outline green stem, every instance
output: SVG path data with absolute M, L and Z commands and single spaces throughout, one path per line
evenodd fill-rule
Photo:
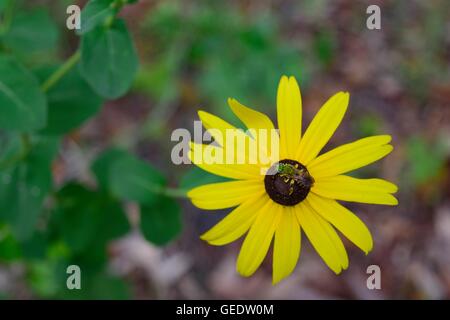
M 115 15 L 112 15 L 108 17 L 105 22 L 105 27 L 109 29 L 112 25 L 116 17 Z
M 121 8 L 129 2 L 126 0 L 115 0 L 112 4 L 111 6 L 118 11 L 120 11 Z
M 41 86 L 42 91 L 46 92 L 53 86 L 69 71 L 74 67 L 81 58 L 81 54 L 78 49 L 71 57 L 52 74 L 50 76 Z M 122 0 L 116 0 L 112 5 L 116 10 L 116 14 L 112 16 L 107 19 L 106 23 L 108 27 L 112 25 L 116 15 L 120 10 L 128 1 Z
M 108 17 L 105 21 L 104 25 L 108 28 L 110 28 L 114 22 L 116 18 L 116 17 L 124 5 L 126 5 L 128 1 L 124 0 L 117 0 L 113 2 L 110 7 L 113 9 L 114 9 L 114 14 Z
M 160 192 L 163 195 L 174 198 L 188 198 L 187 196 L 187 192 L 186 190 L 174 188 L 167 187 L 161 189 Z
M 42 91 L 46 92 L 47 91 L 52 87 L 69 71 L 73 68 L 80 59 L 81 55 L 80 51 L 76 51 L 72 56 L 68 58 L 64 64 L 62 65 L 53 73 L 47 79 L 42 85 L 41 87 Z

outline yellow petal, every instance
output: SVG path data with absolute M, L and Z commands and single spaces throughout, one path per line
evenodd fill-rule
M 280 158 L 282 159 L 286 158 L 293 159 L 295 155 L 301 138 L 302 106 L 300 89 L 295 78 L 283 76 L 280 81 L 277 94 L 277 115 L 280 138 Z
M 373 240 L 370 232 L 364 223 L 354 214 L 349 210 L 334 200 L 325 198 L 318 196 L 313 193 L 310 193 L 306 200 L 316 212 L 318 212 L 323 218 L 329 222 L 354 244 L 367 254 L 373 249 Z
M 204 111 L 198 111 L 199 117 L 203 125 L 211 135 L 217 143 L 223 147 L 226 146 L 226 142 L 227 132 L 234 134 L 238 138 L 242 138 L 244 141 L 250 138 L 244 131 L 235 127 L 229 123 L 222 119 L 214 115 Z
M 321 177 L 333 176 L 351 171 L 367 165 L 376 161 L 382 158 L 391 152 L 394 148 L 390 145 L 386 145 L 391 141 L 390 135 L 381 135 L 379 136 L 367 137 L 348 144 L 343 145 L 317 157 L 308 165 L 308 169 L 313 177 L 317 179 Z
M 193 163 L 202 169 L 213 174 L 233 179 L 263 179 L 264 175 L 261 174 L 261 168 L 257 165 L 243 163 L 227 164 L 224 153 L 222 148 L 216 146 L 191 143 L 191 149 L 188 156 L 192 163 Z M 223 153 L 222 157 L 217 157 L 220 161 L 216 161 L 216 158 L 211 153 Z M 208 151 L 213 150 L 213 152 Z
M 331 177 L 318 179 L 314 184 L 311 191 L 320 196 L 332 199 L 345 201 L 366 203 L 390 205 L 397 205 L 398 203 L 397 199 L 389 193 L 394 193 L 397 191 L 397 187 L 393 184 L 387 181 L 380 179 L 360 179 L 342 175 Z
M 349 98 L 349 93 L 339 92 L 330 98 L 321 108 L 310 124 L 300 142 L 296 157 L 302 164 L 307 165 L 314 159 L 329 140 L 339 125 L 347 109 Z
M 338 274 L 344 269 L 348 268 L 348 257 L 341 240 L 332 226 L 313 210 L 309 204 L 305 202 L 301 202 L 299 205 L 295 206 L 296 214 L 302 229 L 319 255 L 331 270 Z
M 272 130 L 275 129 L 273 124 L 269 117 L 263 113 L 257 111 L 243 105 L 233 98 L 229 98 L 228 103 L 230 107 L 236 116 L 245 124 L 247 128 Z
M 242 130 L 237 128 L 218 117 L 209 113 L 203 111 L 199 111 L 198 114 L 204 126 L 214 139 L 215 142 L 223 148 L 223 154 L 226 159 L 233 159 L 234 163 L 238 163 L 238 158 L 240 162 L 256 164 L 258 163 L 258 156 L 257 141 L 251 137 Z
M 301 245 L 300 227 L 293 207 L 285 207 L 277 228 L 275 232 L 273 258 L 273 284 L 275 284 L 291 274 L 295 267 L 299 258 Z
M 233 130 L 237 129 L 237 128 L 220 118 L 214 115 L 204 111 L 198 111 L 198 113 L 199 117 L 202 122 L 202 123 L 207 130 L 212 129 L 218 129 L 224 138 L 226 135 L 226 130 Z M 217 138 L 213 136 L 216 140 L 222 140 L 221 136 Z
M 331 225 L 330 223 L 323 219 L 321 217 L 317 212 L 315 212 L 316 216 L 320 218 L 321 219 L 318 219 L 323 229 L 327 234 L 331 242 L 334 244 L 336 252 L 338 253 L 340 259 L 340 263 L 343 270 L 345 270 L 348 268 L 349 262 L 348 256 L 345 248 L 341 240 L 336 231 Z
M 261 264 L 269 248 L 280 218 L 282 214 L 282 207 L 270 200 L 265 207 L 261 209 L 244 241 L 239 254 L 237 262 L 237 271 L 243 276 L 251 276 Z
M 197 187 L 191 190 L 187 194 L 189 198 L 191 198 L 192 203 L 199 208 L 209 210 L 222 209 L 237 206 L 249 198 L 262 194 L 265 190 L 264 183 L 260 180 L 242 180 L 238 181 L 233 181 L 208 184 Z
M 279 144 L 278 139 L 278 133 L 274 132 L 275 128 L 272 122 L 268 116 L 262 113 L 247 107 L 243 105 L 236 100 L 229 97 L 228 102 L 230 107 L 234 113 L 246 126 L 250 130 L 252 130 L 252 136 L 257 140 L 264 140 L 264 149 L 258 149 L 266 155 L 270 155 L 272 148 L 272 139 L 276 139 L 273 142 L 277 148 Z M 260 148 L 262 144 L 257 146 Z M 263 131 L 265 134 L 263 135 Z
M 232 242 L 241 237 L 248 230 L 258 214 L 264 206 L 267 206 L 269 202 L 272 202 L 266 194 L 249 199 L 234 210 L 212 228 L 201 236 L 202 239 L 213 245 L 224 245 Z

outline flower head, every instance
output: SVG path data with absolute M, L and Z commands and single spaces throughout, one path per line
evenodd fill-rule
M 343 145 L 325 153 L 319 154 L 339 125 L 347 109 L 349 101 L 349 93 L 340 92 L 331 97 L 322 107 L 312 121 L 306 131 L 302 134 L 302 104 L 300 90 L 295 78 L 283 76 L 280 81 L 277 96 L 277 114 L 279 134 L 263 136 L 262 132 L 275 130 L 272 121 L 264 114 L 244 106 L 232 98 L 228 102 L 233 112 L 252 132 L 245 133 L 219 118 L 206 112 L 198 112 L 203 124 L 213 137 L 218 145 L 191 144 L 190 159 L 199 167 L 213 174 L 232 179 L 231 181 L 200 186 L 189 191 L 188 195 L 194 205 L 205 210 L 221 209 L 235 207 L 227 216 L 211 229 L 200 237 L 212 245 L 224 245 L 234 241 L 246 234 L 237 261 L 237 271 L 244 276 L 251 276 L 261 264 L 273 240 L 273 284 L 292 274 L 300 255 L 302 233 L 304 233 L 328 267 L 337 274 L 348 267 L 348 256 L 336 229 L 367 254 L 373 247 L 372 236 L 363 222 L 355 215 L 339 203 L 338 200 L 354 202 L 389 205 L 398 205 L 397 199 L 391 194 L 397 191 L 396 185 L 381 179 L 358 179 L 344 174 L 383 158 L 393 150 L 390 135 L 372 136 Z M 195 154 L 201 153 L 202 159 L 230 153 L 235 161 L 239 155 L 249 156 L 242 162 L 199 161 Z M 226 130 L 235 130 L 248 144 L 240 149 L 230 143 Z M 249 160 L 256 144 L 270 159 L 269 164 Z M 272 153 L 274 144 L 280 152 Z

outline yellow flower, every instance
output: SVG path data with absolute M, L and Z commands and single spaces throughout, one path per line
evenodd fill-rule
M 325 103 L 302 136 L 302 106 L 300 90 L 295 78 L 283 76 L 280 81 L 277 96 L 277 113 L 279 133 L 268 142 L 279 145 L 279 161 L 270 164 L 273 173 L 261 174 L 261 168 L 268 166 L 257 163 L 223 163 L 199 161 L 194 155 L 194 150 L 197 146 L 204 154 L 208 147 L 227 152 L 225 141 L 219 141 L 220 147 L 191 144 L 190 158 L 194 164 L 213 174 L 233 179 L 233 181 L 205 185 L 189 190 L 188 195 L 194 205 L 203 209 L 210 210 L 237 207 L 222 220 L 200 237 L 212 245 L 224 245 L 234 241 L 247 233 L 237 260 L 237 271 L 244 276 L 251 276 L 261 264 L 273 240 L 273 284 L 277 283 L 292 273 L 299 259 L 301 244 L 301 232 L 305 234 L 325 263 L 337 274 L 348 267 L 348 256 L 336 229 L 367 254 L 374 247 L 370 232 L 361 220 L 336 200 L 397 206 L 398 202 L 393 195 L 397 190 L 396 185 L 381 179 L 358 179 L 343 174 L 375 162 L 393 151 L 390 135 L 372 136 L 343 145 L 323 154 L 318 155 L 339 125 L 346 111 L 349 100 L 349 93 L 338 92 Z M 273 123 L 266 115 L 242 105 L 233 99 L 228 99 L 229 105 L 236 116 L 250 129 L 274 129 Z M 219 134 L 236 127 L 211 114 L 200 111 L 199 115 L 205 127 L 217 141 L 222 139 Z M 245 136 L 252 142 L 257 142 L 259 135 Z

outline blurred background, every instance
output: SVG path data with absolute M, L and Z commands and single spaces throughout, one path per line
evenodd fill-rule
M 29 220 L 26 215 L 14 223 L 0 214 L 0 297 L 7 299 L 79 298 L 90 299 L 449 299 L 450 293 L 450 2 L 445 0 L 417 1 L 327 1 L 323 0 L 283 1 L 161 1 L 141 0 L 122 8 L 119 14 L 126 22 L 139 58 L 139 66 L 128 91 L 118 99 L 98 98 L 92 93 L 86 93 L 86 99 L 67 82 L 68 91 L 59 99 L 70 101 L 70 108 L 82 108 L 88 104 L 98 105 L 92 114 L 68 130 L 64 120 L 58 120 L 58 126 L 40 132 L 39 136 L 58 137 L 58 147 L 51 147 L 51 187 L 42 201 L 21 204 L 36 213 L 36 221 L 26 234 L 17 231 Z M 307 241 L 303 241 L 299 263 L 291 277 L 274 287 L 271 283 L 271 253 L 253 277 L 244 279 L 235 272 L 235 263 L 241 241 L 222 247 L 212 247 L 198 237 L 230 211 L 208 212 L 197 209 L 179 194 L 191 187 L 215 179 L 190 165 L 175 166 L 171 161 L 171 132 L 178 127 L 192 130 L 198 108 L 211 112 L 239 125 L 227 107 L 226 98 L 232 97 L 275 118 L 277 84 L 282 74 L 294 75 L 301 85 L 305 127 L 328 97 L 340 90 L 350 91 L 350 106 L 345 118 L 326 149 L 370 135 L 386 133 L 393 136 L 394 151 L 385 159 L 354 174 L 360 177 L 381 177 L 399 184 L 399 207 L 347 204 L 368 226 L 374 236 L 374 249 L 367 257 L 348 241 L 344 241 L 351 262 L 348 270 L 337 276 L 329 270 Z M 84 5 L 86 1 L 18 1 L 10 25 L 12 31 L 1 34 L 1 50 L 19 59 L 41 82 L 50 71 L 42 70 L 72 55 L 79 46 L 79 35 L 65 27 L 68 4 Z M 102 169 L 115 153 L 126 152 L 149 165 L 166 179 L 171 202 L 148 206 L 102 192 Z M 9 164 L 0 161 L 2 171 L 1 212 L 17 210 L 8 200 L 21 192 L 10 190 Z M 66 269 L 69 264 L 80 265 L 82 290 L 67 290 Z M 366 268 L 373 263 L 381 267 L 381 290 L 368 290 Z M 366 9 L 372 3 L 381 7 L 381 30 L 368 30 Z M 0 160 L 7 154 L 11 132 L 0 133 Z M 28 28 L 19 19 L 37 12 L 38 16 Z M 7 0 L 0 2 L 0 13 L 5 14 Z M 91 90 L 92 84 L 84 83 L 83 92 Z

